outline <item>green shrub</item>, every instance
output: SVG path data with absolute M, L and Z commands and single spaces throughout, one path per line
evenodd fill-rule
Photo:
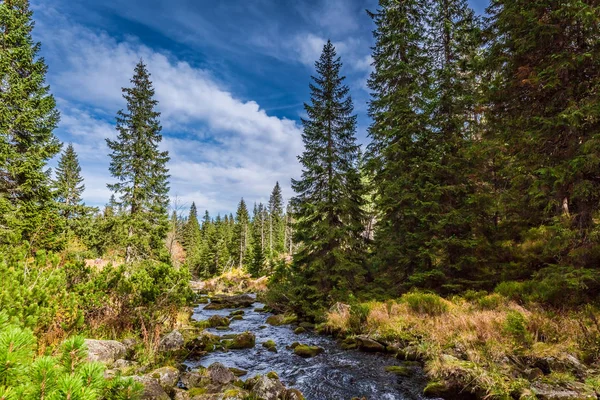
M 116 336 L 132 331 L 139 332 L 143 325 L 150 332 L 158 321 L 174 322 L 178 309 L 192 300 L 193 294 L 189 287 L 190 273 L 184 268 L 177 269 L 168 264 L 149 261 L 130 265 L 106 266 L 101 270 L 88 267 L 82 262 L 67 263 L 63 266 L 58 265 L 59 260 L 55 255 L 40 251 L 34 258 L 28 258 L 22 250 L 16 247 L 12 252 L 0 252 L 0 273 L 3 283 L 0 287 L 0 309 L 5 310 L 9 318 L 34 331 L 40 345 L 54 345 L 67 336 L 84 331 L 94 334 Z
M 448 305 L 441 297 L 432 293 L 413 292 L 402 295 L 401 301 L 405 302 L 413 312 L 434 316 L 443 314 L 448 311 Z
M 94 362 L 85 361 L 87 353 L 82 337 L 74 337 L 64 342 L 57 356 L 34 357 L 35 338 L 31 330 L 8 323 L 8 315 L 4 312 L 0 312 L 0 398 L 8 400 L 17 399 L 61 399 L 84 400 L 132 400 L 139 399 L 143 388 L 132 380 L 116 377 L 109 381 L 104 378 L 104 365 Z
M 353 303 L 350 308 L 349 327 L 351 332 L 357 334 L 363 331 L 367 321 L 368 316 L 370 312 L 370 308 L 368 304 L 362 303 Z
M 489 294 L 485 291 L 466 290 L 462 295 L 463 298 L 468 301 L 475 302 L 476 302 L 488 295 Z
M 504 299 L 501 295 L 497 294 L 490 294 L 492 295 L 487 295 L 478 299 L 477 303 L 480 308 L 484 310 L 493 310 L 497 309 L 504 303 Z
M 520 344 L 527 345 L 531 343 L 532 339 L 530 334 L 527 329 L 527 321 L 524 316 L 520 312 L 516 311 L 510 311 L 507 315 L 506 319 L 504 323 L 503 329 L 506 334 L 512 337 L 516 344 Z

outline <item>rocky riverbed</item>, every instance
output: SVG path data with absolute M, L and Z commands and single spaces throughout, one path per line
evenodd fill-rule
M 194 310 L 193 319 L 206 327 L 201 344 L 206 352 L 197 353 L 186 360 L 185 365 L 191 370 L 207 368 L 218 363 L 231 369 L 246 382 L 269 375 L 276 376 L 287 387 L 298 389 L 308 400 L 343 399 L 361 398 L 382 400 L 413 399 L 421 398 L 426 379 L 418 363 L 403 362 L 382 352 L 367 353 L 363 350 L 381 350 L 368 347 L 381 345 L 377 343 L 361 343 L 362 351 L 355 349 L 344 349 L 344 344 L 336 342 L 333 338 L 315 333 L 311 324 L 305 323 L 299 324 L 293 319 L 264 312 L 264 306 L 246 294 L 233 299 L 217 297 L 207 304 L 201 304 Z

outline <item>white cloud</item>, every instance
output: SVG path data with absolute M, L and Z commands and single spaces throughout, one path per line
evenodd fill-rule
M 162 117 L 164 140 L 163 147 L 170 151 L 171 193 L 188 204 L 195 200 L 199 209 L 208 209 L 212 212 L 234 211 L 239 198 L 243 196 L 250 202 L 266 199 L 277 179 L 281 182 L 286 196 L 292 196 L 289 187 L 290 178 L 299 175 L 300 168 L 295 156 L 302 151 L 301 132 L 296 122 L 268 115 L 255 101 L 242 101 L 216 81 L 208 71 L 196 68 L 170 54 L 156 51 L 142 44 L 134 37 L 119 41 L 101 32 L 95 32 L 80 26 L 65 23 L 46 25 L 43 12 L 39 34 L 51 72 L 49 79 L 53 92 L 59 97 L 62 120 L 59 132 L 61 140 L 73 142 L 79 154 L 86 180 L 85 201 L 98 205 L 105 203 L 109 195 L 105 185 L 111 180 L 108 171 L 109 158 L 104 138 L 115 135 L 112 116 L 124 105 L 121 95 L 121 86 L 128 86 L 136 62 L 142 57 L 151 73 Z

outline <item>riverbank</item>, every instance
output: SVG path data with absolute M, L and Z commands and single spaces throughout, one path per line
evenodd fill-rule
M 338 304 L 329 311 L 320 330 L 345 338 L 344 344 L 349 347 L 360 346 L 360 341 L 366 338 L 382 345 L 379 350 L 394 353 L 398 358 L 421 361 L 431 381 L 423 393 L 429 396 L 451 398 L 455 397 L 546 399 L 596 399 L 600 391 L 599 357 L 600 349 L 600 328 L 598 312 L 590 307 L 580 311 L 560 312 L 535 306 L 525 308 L 496 294 L 472 294 L 467 298 L 444 299 L 432 294 L 410 293 L 395 301 L 361 303 L 350 306 Z

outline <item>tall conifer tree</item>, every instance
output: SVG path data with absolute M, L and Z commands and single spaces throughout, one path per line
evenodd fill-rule
M 126 246 L 126 261 L 131 261 L 135 258 L 152 258 L 154 252 L 161 247 L 168 228 L 168 220 L 167 209 L 169 201 L 168 194 L 169 188 L 167 163 L 169 159 L 168 152 L 159 150 L 158 146 L 162 139 L 159 118 L 160 114 L 156 109 L 158 103 L 154 98 L 155 93 L 145 64 L 141 61 L 136 65 L 131 88 L 122 88 L 123 96 L 127 102 L 127 109 L 119 111 L 117 118 L 118 135 L 116 140 L 106 139 L 111 153 L 110 172 L 119 182 L 107 186 L 120 197 L 119 202 L 128 211 L 124 219 L 127 231 Z
M 328 41 L 324 47 L 320 59 L 315 63 L 316 73 L 311 84 L 311 102 L 304 105 L 308 118 L 302 120 L 304 131 L 302 136 L 306 151 L 299 157 L 303 168 L 301 180 L 292 180 L 292 186 L 296 194 L 293 201 L 297 219 L 295 227 L 296 241 L 304 244 L 294 257 L 294 272 L 298 281 L 298 297 L 310 302 L 317 302 L 323 305 L 329 293 L 335 298 L 345 297 L 361 284 L 364 273 L 363 256 L 364 246 L 361 234 L 363 229 L 362 195 L 357 168 L 360 149 L 355 140 L 356 117 L 353 113 L 353 103 L 340 72 L 342 64 L 332 43 Z
M 250 261 L 250 257 L 251 253 L 250 248 L 250 229 L 249 225 L 250 219 L 246 204 L 243 198 L 241 199 L 236 213 L 235 226 L 233 234 L 232 247 L 231 253 L 234 257 L 239 268 L 241 268 Z
M 196 205 L 193 201 L 183 230 L 183 244 L 186 251 L 186 260 L 188 265 L 193 271 L 197 272 L 200 261 L 201 239 L 202 241 L 200 226 L 198 221 Z
M 573 278 L 572 286 L 595 288 L 585 276 L 591 276 L 586 272 L 575 272 L 581 268 L 598 268 L 600 248 L 596 243 L 598 206 L 600 199 L 600 181 L 597 176 L 600 166 L 598 132 L 600 128 L 600 109 L 598 93 L 600 86 L 600 25 L 598 21 L 600 6 L 597 1 L 538 1 L 494 0 L 488 10 L 490 16 L 486 34 L 488 39 L 485 63 L 486 79 L 487 125 L 484 138 L 495 145 L 495 152 L 501 155 L 503 162 L 497 172 L 498 178 L 507 189 L 500 192 L 494 225 L 499 232 L 498 243 L 512 242 L 511 260 L 504 256 L 505 266 L 526 264 L 528 268 L 511 268 L 503 271 L 505 277 L 520 279 L 530 276 L 536 270 L 549 266 L 563 268 L 553 272 L 555 278 Z M 551 285 L 561 288 L 555 279 Z M 563 299 L 563 294 L 557 293 L 557 299 Z M 575 283 L 581 278 L 587 283 Z M 542 277 L 551 272 L 546 269 Z
M 56 108 L 56 104 L 45 82 L 47 67 L 43 59 L 38 56 L 41 45 L 33 41 L 32 34 L 34 24 L 28 0 L 8 0 L 0 3 L 0 86 L 0 238 L 18 237 L 21 232 L 24 238 L 38 243 L 45 240 L 39 236 L 46 232 L 52 232 L 52 228 L 47 224 L 52 221 L 52 196 L 49 183 L 49 172 L 45 169 L 48 160 L 60 151 L 60 144 L 53 132 L 59 122 L 59 114 Z
M 379 212 L 375 237 L 375 258 L 374 277 L 386 282 L 385 289 L 399 291 L 402 283 L 416 271 L 431 270 L 430 256 L 421 254 L 421 245 L 427 241 L 427 214 L 423 214 L 421 192 L 427 190 L 429 178 L 425 169 L 427 157 L 426 139 L 429 135 L 429 113 L 431 105 L 429 59 L 427 52 L 426 3 L 419 0 L 379 0 L 379 10 L 370 14 L 376 25 L 374 35 L 376 42 L 373 52 L 374 70 L 368 83 L 372 93 L 369 112 L 373 122 L 369 129 L 368 166 L 375 194 L 375 203 Z M 382 289 L 385 283 L 377 281 Z
M 269 241 L 269 255 L 272 259 L 277 254 L 283 250 L 283 239 L 282 235 L 283 219 L 283 201 L 281 187 L 277 181 L 270 196 L 268 205 L 269 219 L 269 229 L 268 233 Z

